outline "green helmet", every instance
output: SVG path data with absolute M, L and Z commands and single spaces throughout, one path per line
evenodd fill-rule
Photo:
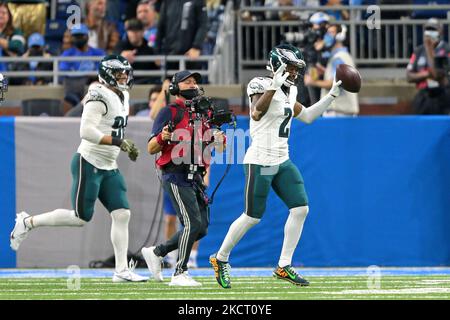
M 99 80 L 100 82 L 117 88 L 122 91 L 128 90 L 132 87 L 133 81 L 133 69 L 128 60 L 120 55 L 106 55 L 101 61 L 99 67 Z M 127 76 L 127 80 L 125 84 L 120 84 L 117 80 L 118 75 L 125 73 Z
M 298 68 L 298 74 L 303 75 L 305 70 L 306 66 L 302 52 L 296 47 L 292 45 L 288 44 L 282 44 L 275 47 L 270 51 L 268 63 L 266 68 L 274 73 L 283 63 L 293 65 Z M 294 78 L 288 77 L 285 82 L 285 85 L 288 86 L 294 85 L 297 77 Z

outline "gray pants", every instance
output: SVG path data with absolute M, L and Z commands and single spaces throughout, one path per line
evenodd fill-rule
M 178 259 L 175 270 L 175 275 L 179 274 L 187 270 L 187 265 L 194 242 L 201 239 L 206 235 L 209 222 L 209 208 L 205 203 L 200 192 L 194 187 L 179 186 L 163 180 L 163 188 L 169 195 L 178 217 L 181 223 L 182 228 L 164 243 L 156 247 L 155 254 L 163 257 L 172 251 L 178 249 Z

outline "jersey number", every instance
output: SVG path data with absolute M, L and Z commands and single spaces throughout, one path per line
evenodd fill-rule
M 124 129 L 127 125 L 128 116 L 126 116 L 125 120 L 123 117 L 119 116 L 118 116 L 114 119 L 114 123 L 112 127 L 114 129 L 111 134 L 112 137 L 117 137 L 121 139 L 125 138 L 124 137 Z
M 287 116 L 281 124 L 279 131 L 279 137 L 286 138 L 288 138 L 289 137 L 290 129 L 285 127 L 288 125 L 288 124 L 292 116 L 292 110 L 289 108 L 285 108 L 284 111 L 284 115 Z

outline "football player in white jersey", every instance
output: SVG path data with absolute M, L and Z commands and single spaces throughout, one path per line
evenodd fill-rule
M 229 258 L 230 252 L 248 230 L 259 222 L 265 210 L 268 193 L 271 187 L 289 208 L 289 216 L 284 227 L 284 239 L 281 253 L 277 268 L 273 272 L 274 277 L 288 281 L 296 285 L 308 286 L 309 282 L 297 273 L 291 265 L 293 254 L 301 235 L 304 222 L 308 213 L 308 200 L 305 190 L 302 176 L 297 168 L 289 158 L 288 140 L 292 117 L 309 124 L 321 115 L 340 93 L 341 81 L 334 82 L 329 94 L 307 109 L 296 101 L 297 93 L 296 80 L 303 76 L 306 65 L 301 51 L 293 45 L 285 44 L 276 47 L 271 50 L 267 68 L 272 72 L 273 77 L 258 77 L 251 80 L 248 85 L 247 92 L 250 102 L 250 133 L 252 140 L 244 159 L 244 164 L 246 176 L 245 199 L 245 212 L 233 222 L 218 252 L 210 256 L 210 262 L 214 269 L 217 282 L 224 288 L 231 288 Z
M 128 225 L 130 217 L 130 210 L 127 198 L 125 181 L 118 168 L 116 160 L 121 150 L 127 153 L 131 161 L 136 161 L 139 151 L 133 142 L 124 138 L 124 130 L 126 126 L 129 112 L 129 90 L 132 84 L 133 76 L 132 68 L 129 62 L 121 56 L 115 55 L 110 55 L 103 58 L 99 66 L 99 83 L 91 84 L 86 95 L 83 100 L 84 105 L 80 128 L 81 143 L 72 160 L 71 169 L 73 179 L 72 190 L 72 200 L 73 210 L 63 209 L 57 209 L 53 211 L 31 216 L 25 212 L 21 212 L 16 215 L 16 224 L 10 236 L 10 245 L 13 250 L 17 250 L 22 242 L 27 236 L 29 231 L 39 227 L 48 226 L 83 226 L 90 221 L 93 215 L 95 202 L 98 198 L 110 213 L 112 219 L 111 236 L 115 257 L 115 272 L 113 276 L 113 282 L 138 282 L 148 280 L 133 272 L 134 266 L 127 266 L 128 236 Z

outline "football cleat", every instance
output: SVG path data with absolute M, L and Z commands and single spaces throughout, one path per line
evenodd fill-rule
M 153 275 L 154 279 L 159 282 L 163 282 L 162 270 L 161 272 L 162 266 L 163 258 L 158 256 L 154 253 L 155 246 L 151 246 L 153 247 L 146 248 L 144 247 L 141 251 L 142 254 L 145 260 L 149 270 Z
M 25 240 L 28 235 L 28 233 L 31 229 L 26 226 L 25 223 L 25 219 L 29 217 L 30 217 L 30 215 L 23 211 L 17 214 L 16 213 L 15 226 L 13 230 L 10 235 L 10 244 L 11 248 L 15 251 L 17 251 L 22 241 Z
M 173 275 L 169 284 L 169 286 L 185 286 L 183 287 L 192 286 L 202 286 L 202 284 L 189 276 L 187 271 L 184 272 L 177 275 Z
M 273 274 L 274 277 L 280 279 L 288 281 L 296 285 L 305 286 L 309 286 L 309 282 L 296 272 L 292 266 L 290 265 L 283 267 L 283 268 L 278 266 L 274 271 Z
M 145 282 L 149 279 L 146 277 L 144 277 L 137 274 L 132 271 L 128 270 L 126 270 L 119 273 L 114 273 L 112 280 L 114 283 L 129 282 Z
M 135 261 L 132 258 L 129 263 L 129 268 L 121 272 L 115 272 L 112 279 L 113 283 L 132 282 L 146 282 L 148 279 L 148 277 L 144 277 L 139 275 L 134 272 L 136 265 Z
M 230 271 L 231 267 L 229 263 L 221 261 L 216 258 L 216 254 L 214 254 L 210 256 L 209 260 L 214 269 L 216 281 L 224 288 L 231 288 Z

